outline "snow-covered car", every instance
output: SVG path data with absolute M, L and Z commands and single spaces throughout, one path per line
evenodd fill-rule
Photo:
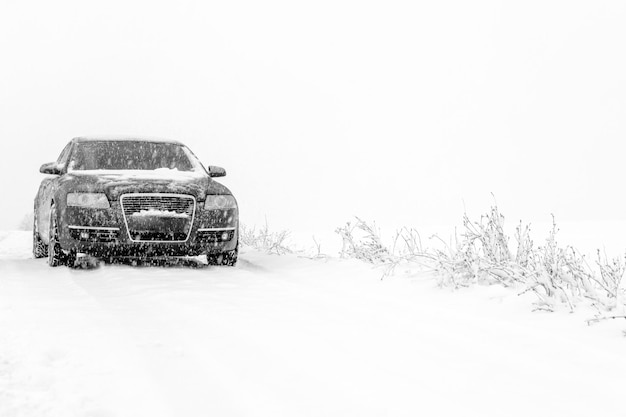
M 33 254 L 35 258 L 48 257 L 49 266 L 74 265 L 79 253 L 106 259 L 125 257 L 147 258 L 165 256 L 196 256 L 206 254 L 208 263 L 214 265 L 235 265 L 238 254 L 238 205 L 230 190 L 212 178 L 227 175 L 223 168 L 215 166 L 204 167 L 190 150 L 180 142 L 153 139 L 117 138 L 90 138 L 81 137 L 70 140 L 56 161 L 42 165 L 40 172 L 47 175 L 41 183 L 34 203 Z

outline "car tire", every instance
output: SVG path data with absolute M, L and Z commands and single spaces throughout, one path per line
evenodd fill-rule
M 212 254 L 207 254 L 207 261 L 209 265 L 214 266 L 235 266 L 237 262 L 238 258 L 238 246 L 233 250 L 220 253 Z
M 44 258 L 48 256 L 48 248 L 45 244 L 41 238 L 39 233 L 37 229 L 37 219 L 35 218 L 33 226 L 33 256 L 35 259 Z
M 49 266 L 54 267 L 64 265 L 72 267 L 74 266 L 76 258 L 76 253 L 73 251 L 65 252 L 61 247 L 59 240 L 59 231 L 58 218 L 56 208 L 57 207 L 53 204 L 50 211 L 50 224 L 49 233 L 48 256 L 48 262 Z

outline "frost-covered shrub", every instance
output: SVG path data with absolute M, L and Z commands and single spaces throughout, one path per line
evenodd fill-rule
M 240 226 L 239 237 L 241 243 L 245 245 L 267 253 L 282 254 L 290 253 L 293 251 L 287 246 L 286 241 L 289 235 L 288 231 L 271 232 L 269 229 L 267 222 L 263 227 L 259 228 L 254 227 L 250 228 L 243 225 Z
M 466 285 L 472 282 L 498 282 L 506 286 L 515 285 L 533 293 L 537 296 L 536 309 L 553 310 L 556 304 L 565 304 L 572 311 L 578 303 L 590 300 L 595 307 L 614 308 L 618 299 L 622 299 L 620 291 L 620 284 L 625 270 L 623 258 L 608 260 L 598 255 L 597 268 L 591 267 L 580 253 L 570 246 L 562 247 L 558 244 L 557 237 L 558 229 L 554 220 L 549 234 L 543 245 L 535 247 L 530 235 L 530 226 L 518 225 L 515 234 L 516 247 L 514 253 L 509 244 L 509 239 L 504 230 L 504 216 L 500 214 L 497 207 L 492 207 L 490 213 L 482 216 L 479 222 L 472 222 L 464 215 L 464 230 L 457 242 L 455 250 L 446 252 L 438 251 L 433 265 L 440 277 L 442 284 Z M 454 265 L 455 269 L 451 269 L 448 265 Z
M 336 231 L 342 238 L 343 244 L 340 256 L 343 258 L 347 257 L 361 260 L 375 264 L 385 263 L 390 261 L 389 251 L 382 243 L 379 232 L 374 224 L 371 225 L 357 217 L 355 223 L 347 222 L 345 226 L 337 228 Z
M 610 259 L 605 255 L 601 256 L 600 250 L 598 250 L 596 263 L 599 269 L 599 274 L 591 279 L 602 289 L 606 297 L 604 306 L 609 310 L 615 308 L 619 304 L 623 305 L 624 295 L 624 290 L 621 285 L 624 274 L 626 271 L 626 255 Z
M 472 221 L 464 214 L 462 230 L 448 242 L 437 236 L 431 237 L 429 246 L 424 248 L 418 231 L 406 228 L 398 231 L 391 245 L 384 245 L 376 228 L 359 219 L 336 230 L 343 240 L 342 256 L 355 258 L 386 267 L 384 276 L 393 272 L 398 266 L 408 264 L 422 266 L 434 271 L 440 285 L 458 287 L 480 283 L 513 286 L 523 292 L 533 292 L 537 297 L 535 309 L 552 311 L 558 304 L 565 305 L 572 311 L 580 302 L 589 302 L 600 311 L 612 310 L 626 305 L 626 298 L 621 283 L 626 270 L 626 256 L 611 259 L 598 253 L 594 264 L 590 265 L 582 254 L 570 246 L 562 247 L 557 242 L 558 229 L 554 220 L 551 230 L 543 245 L 536 246 L 531 236 L 531 226 L 520 223 L 516 228 L 512 245 L 504 227 L 505 217 L 500 213 L 498 207 L 494 206 L 477 221 Z
M 499 283 L 509 286 L 522 279 L 526 271 L 524 269 L 532 259 L 533 244 L 529 237 L 529 227 L 521 224 L 517 227 L 516 239 L 518 243 L 515 253 L 509 245 L 509 238 L 504 231 L 504 216 L 499 213 L 497 207 L 493 207 L 489 213 L 482 216 L 479 221 L 471 221 L 466 214 L 463 218 L 463 229 L 448 242 L 437 236 L 431 237 L 432 246 L 422 251 L 422 258 L 428 260 L 428 266 L 436 272 L 441 286 L 466 286 L 477 283 Z

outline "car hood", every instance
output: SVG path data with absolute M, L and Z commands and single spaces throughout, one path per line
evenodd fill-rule
M 207 194 L 231 194 L 227 188 L 213 180 L 206 173 L 190 172 L 183 172 L 165 169 L 165 170 L 144 171 L 134 170 L 106 171 L 102 170 L 94 171 L 73 171 L 64 176 L 64 183 L 70 185 L 66 191 L 101 192 L 106 194 L 109 200 L 113 201 L 118 200 L 120 195 L 128 193 L 171 193 L 192 195 L 198 200 L 203 201 Z

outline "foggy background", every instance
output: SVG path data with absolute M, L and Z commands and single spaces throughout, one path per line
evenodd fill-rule
M 124 134 L 172 138 L 186 143 L 204 163 L 224 166 L 229 174 L 223 181 L 239 199 L 242 221 L 251 225 L 269 222 L 271 227 L 291 229 L 296 234 L 330 233 L 355 214 L 389 228 L 405 225 L 425 229 L 457 225 L 465 208 L 473 216 L 488 210 L 494 195 L 511 228 L 519 220 L 548 223 L 553 212 L 561 222 L 585 225 L 599 233 L 593 241 L 622 239 L 625 201 L 622 184 L 626 99 L 626 1 L 502 1 L 379 2 L 335 1 L 298 2 L 282 1 L 177 2 L 83 1 L 32 2 L 4 0 L 0 7 L 0 137 L 2 161 L 0 229 L 14 229 L 30 209 L 42 175 L 39 166 L 56 158 L 67 141 L 79 135 Z

